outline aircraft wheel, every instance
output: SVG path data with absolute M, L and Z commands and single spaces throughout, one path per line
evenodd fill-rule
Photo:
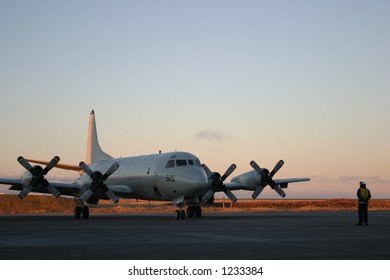
M 180 217 L 180 211 L 178 210 L 176 210 L 174 214 L 174 218 L 177 219 L 181 218 Z
M 175 219 L 184 219 L 186 215 L 185 216 L 185 211 L 183 210 L 176 210 L 174 215 Z
M 80 206 L 76 206 L 74 209 L 74 217 L 75 219 L 79 219 L 81 218 L 82 208 Z
M 82 208 L 82 214 L 84 219 L 88 219 L 90 214 L 89 209 L 89 207 L 85 206 Z
M 180 210 L 180 219 L 185 219 L 186 215 L 184 210 Z
M 195 213 L 195 211 L 194 206 L 188 206 L 187 211 L 187 217 L 189 218 L 193 218 Z
M 202 210 L 200 206 L 196 206 L 195 205 L 194 210 L 195 214 L 194 212 L 196 218 L 198 218 L 202 216 Z

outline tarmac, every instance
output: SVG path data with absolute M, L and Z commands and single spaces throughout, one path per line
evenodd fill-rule
M 369 226 L 355 226 L 357 219 L 357 212 L 353 211 L 334 212 L 262 212 L 240 213 L 207 213 L 201 218 L 175 220 L 172 214 L 91 214 L 90 219 L 75 220 L 71 215 L 0 215 L 0 259 L 5 260 L 164 260 L 170 259 L 175 260 L 313 260 L 390 260 L 390 211 L 369 211 Z

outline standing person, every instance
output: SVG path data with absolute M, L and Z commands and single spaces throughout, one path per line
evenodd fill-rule
M 366 188 L 366 186 L 365 182 L 361 181 L 360 183 L 360 187 L 357 192 L 358 202 L 358 210 L 359 222 L 355 225 L 362 225 L 364 221 L 364 225 L 368 225 L 368 202 L 371 197 L 371 195 L 370 190 Z

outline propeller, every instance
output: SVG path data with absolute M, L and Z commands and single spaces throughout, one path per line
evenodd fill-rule
M 225 186 L 223 182 L 225 181 L 227 177 L 231 175 L 234 170 L 236 169 L 236 165 L 234 164 L 231 165 L 222 176 L 217 172 L 212 172 L 204 163 L 202 166 L 205 171 L 207 176 L 209 180 L 209 189 L 206 193 L 201 199 L 203 203 L 207 203 L 214 195 L 216 191 L 223 191 L 229 198 L 232 202 L 236 202 L 237 200 L 236 196 Z
M 60 159 L 57 155 L 47 164 L 45 169 L 38 165 L 32 166 L 23 156 L 19 156 L 17 160 L 32 176 L 29 181 L 24 182 L 24 187 L 20 193 L 18 194 L 19 198 L 24 199 L 29 193 L 31 191 L 36 188 L 42 187 L 48 190 L 51 194 L 57 198 L 62 194 L 58 191 L 55 187 L 51 186 L 47 180 L 46 181 L 45 175 L 47 175 L 49 171 L 57 165 Z
M 118 203 L 119 199 L 114 193 L 113 191 L 109 189 L 105 183 L 106 180 L 119 168 L 119 164 L 115 162 L 111 166 L 104 175 L 99 171 L 92 171 L 86 163 L 80 162 L 79 166 L 92 180 L 91 186 L 78 198 L 80 202 L 84 203 L 86 201 L 95 193 L 100 191 L 106 194 L 114 203 Z
M 255 171 L 260 175 L 261 181 L 260 185 L 258 186 L 252 195 L 252 198 L 255 199 L 259 196 L 263 189 L 268 185 L 278 193 L 281 197 L 285 197 L 285 193 L 278 184 L 277 184 L 273 181 L 273 177 L 281 168 L 284 164 L 284 160 L 280 160 L 275 166 L 271 172 L 270 171 L 266 169 L 262 169 L 255 161 L 251 161 L 250 164 Z

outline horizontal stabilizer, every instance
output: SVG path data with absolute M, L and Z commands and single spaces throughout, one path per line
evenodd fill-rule
M 82 169 L 78 166 L 80 165 L 67 164 L 61 163 L 56 163 L 58 164 L 54 167 L 56 168 L 68 170 L 75 171 L 79 172 Z M 48 161 L 37 160 L 31 159 L 26 159 L 27 161 L 44 165 L 46 165 L 50 162 Z

